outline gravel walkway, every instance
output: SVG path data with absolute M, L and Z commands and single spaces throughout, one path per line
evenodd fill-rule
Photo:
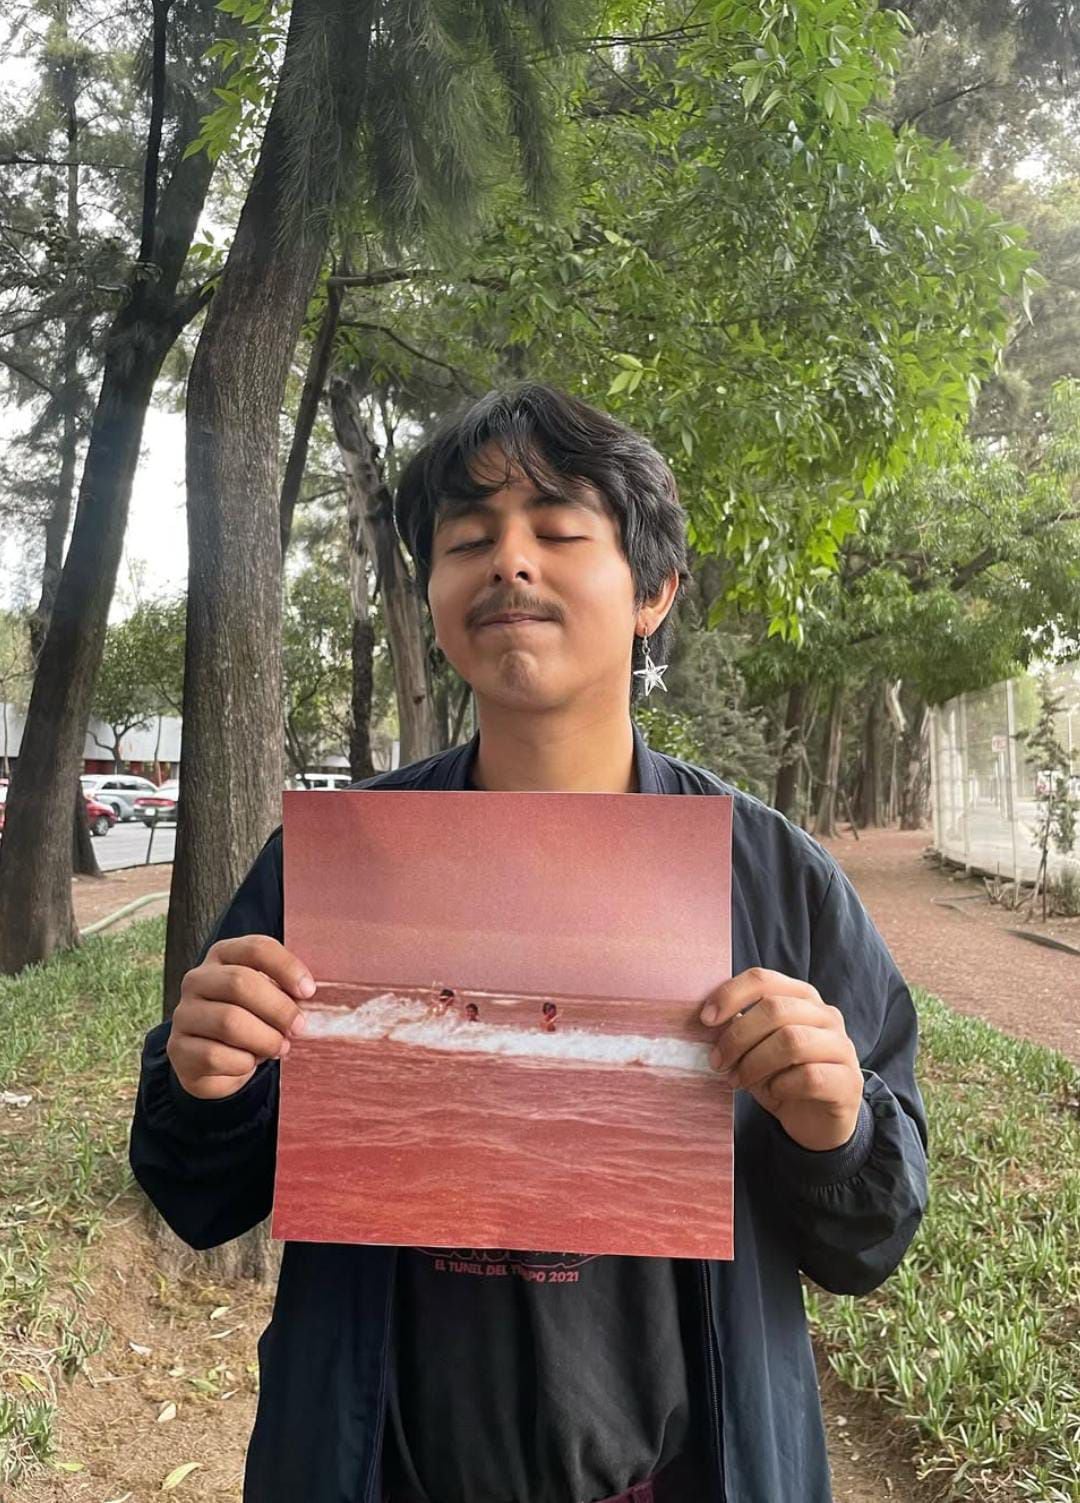
M 1009 927 L 1044 933 L 1037 919 L 1026 923 L 1020 915 L 989 903 L 982 881 L 953 875 L 923 858 L 930 841 L 929 833 L 871 830 L 823 842 L 843 866 L 892 952 L 907 982 L 932 992 L 960 1012 L 982 1018 L 1003 1031 L 1053 1047 L 1080 1063 L 1080 955 L 1049 949 L 1007 933 Z M 1049 932 L 1080 949 L 1080 920 L 1056 921 Z

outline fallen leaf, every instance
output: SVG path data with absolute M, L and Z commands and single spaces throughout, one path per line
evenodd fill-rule
M 201 1463 L 194 1461 L 184 1463 L 170 1472 L 161 1485 L 161 1491 L 172 1490 L 181 1484 L 192 1472 L 200 1467 Z
M 153 1348 L 129 1340 L 129 1346 L 132 1351 L 138 1355 L 143 1356 L 149 1356 Z
M 235 1328 L 230 1328 L 222 1331 L 211 1333 L 208 1339 L 224 1339 L 234 1333 Z
M 177 1412 L 177 1407 L 175 1402 L 170 1401 L 164 1405 L 157 1417 L 157 1423 L 166 1423 L 176 1418 Z
M 221 1318 L 231 1307 L 227 1305 L 216 1307 L 210 1314 L 208 1319 L 212 1321 Z
M 76 1473 L 85 1469 L 85 1464 L 80 1461 L 55 1461 L 53 1464 L 56 1469 L 68 1473 Z
M 168 1370 L 168 1376 L 175 1378 L 180 1377 L 184 1375 L 184 1370 L 183 1366 L 176 1366 Z

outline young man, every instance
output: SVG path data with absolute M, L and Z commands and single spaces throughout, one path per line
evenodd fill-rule
M 711 992 L 702 1014 L 717 1029 L 714 1064 L 737 1090 L 735 1261 L 724 1263 L 506 1252 L 501 1276 L 437 1250 L 288 1243 L 273 1318 L 260 1343 L 261 1390 L 246 1473 L 246 1503 L 797 1503 L 827 1503 L 830 1491 L 815 1373 L 804 1317 L 800 1271 L 830 1290 L 860 1294 L 878 1286 L 902 1259 L 927 1197 L 923 1110 L 913 1073 L 917 1029 L 910 995 L 852 889 L 828 855 L 777 813 L 703 770 L 649 750 L 630 719 L 630 691 L 661 668 L 671 609 L 686 576 L 685 519 L 670 470 L 644 438 L 554 389 L 529 384 L 487 397 L 437 435 L 402 475 L 395 512 L 428 598 L 439 645 L 476 694 L 478 732 L 470 744 L 370 781 L 368 788 L 591 791 L 734 797 L 732 924 L 734 977 Z M 314 991 L 303 959 L 282 948 L 282 842 L 272 836 L 221 921 L 202 963 L 187 975 L 173 1020 L 148 1035 L 130 1153 L 136 1176 L 176 1232 L 200 1249 L 234 1238 L 269 1214 L 273 1181 L 279 1060 L 303 1025 L 295 1002 Z

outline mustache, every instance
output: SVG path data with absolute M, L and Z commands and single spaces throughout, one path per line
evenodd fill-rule
M 511 594 L 494 595 L 487 600 L 472 607 L 466 615 L 465 622 L 467 627 L 472 628 L 491 617 L 509 613 L 527 614 L 558 622 L 562 620 L 562 613 L 551 604 L 536 597 L 517 593 Z

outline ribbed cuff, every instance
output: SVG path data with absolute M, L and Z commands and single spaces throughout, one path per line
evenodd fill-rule
M 209 1099 L 196 1097 L 184 1089 L 170 1063 L 167 1076 L 170 1096 L 178 1114 L 186 1121 L 211 1132 L 227 1132 L 257 1117 L 269 1100 L 274 1083 L 274 1061 L 262 1061 L 248 1082 L 236 1093 L 230 1096 Z
M 843 1182 L 850 1179 L 860 1171 L 870 1157 L 874 1138 L 874 1116 L 869 1103 L 864 1095 L 855 1129 L 847 1142 L 834 1149 L 819 1151 L 807 1149 L 795 1142 L 785 1131 L 779 1122 L 773 1118 L 779 1154 L 787 1176 L 801 1183 L 820 1187 Z

